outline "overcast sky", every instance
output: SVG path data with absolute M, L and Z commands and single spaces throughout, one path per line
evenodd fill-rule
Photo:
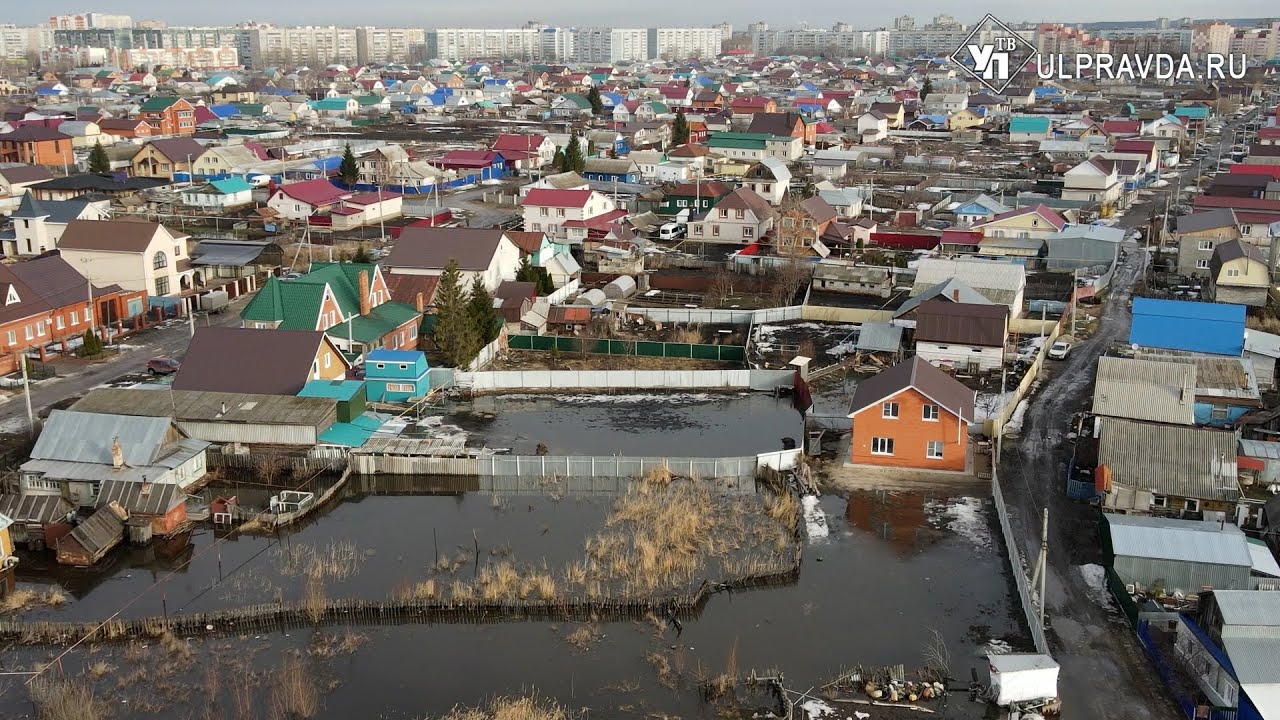
M 905 11 L 923 22 L 940 13 L 951 13 L 963 22 L 973 23 L 988 11 L 1007 21 L 1055 21 L 1078 22 L 1136 20 L 1163 17 L 1202 16 L 1211 9 L 1203 2 L 1191 0 L 1141 0 L 1125 3 L 1119 12 L 1115 0 L 1077 0 L 1068 4 L 1033 4 L 1018 0 L 989 0 L 979 4 L 941 0 L 927 0 L 908 4 L 888 3 L 857 6 L 847 0 L 810 0 L 797 6 L 775 0 L 715 0 L 695 4 L 676 0 L 649 0 L 635 3 L 604 0 L 543 0 L 534 7 L 518 2 L 407 2 L 403 0 L 279 0 L 223 0 L 216 2 L 166 5 L 149 0 L 122 0 L 96 7 L 92 2 L 59 10 L 45 4 L 8 0 L 0 13 L 0 22 L 43 24 L 54 13 L 94 11 L 132 15 L 136 19 L 162 19 L 173 25 L 227 25 L 250 19 L 281 24 L 327 24 L 408 27 L 446 27 L 450 26 L 513 27 L 533 18 L 549 24 L 571 26 L 602 25 L 642 27 L 692 25 L 704 26 L 729 20 L 738 30 L 755 20 L 764 20 L 778 27 L 794 27 L 803 23 L 824 28 L 837 21 L 851 22 L 858 30 L 883 26 Z M 1213 15 L 1226 18 L 1265 17 L 1277 14 L 1276 0 L 1229 0 L 1211 5 Z

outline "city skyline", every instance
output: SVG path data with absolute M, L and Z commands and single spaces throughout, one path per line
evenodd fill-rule
M 1205 10 L 1203 4 L 1180 1 L 1152 5 L 1149 16 L 1127 8 L 1124 16 L 1116 16 L 1112 4 L 1094 0 L 1073 4 L 1067 14 L 1028 15 L 1027 5 L 1009 0 L 998 0 L 962 10 L 953 3 L 933 2 L 869 13 L 832 0 L 815 0 L 800 14 L 780 14 L 776 4 L 753 0 L 728 5 L 710 4 L 690 10 L 686 5 L 667 1 L 638 8 L 588 4 L 579 0 L 557 0 L 539 5 L 537 15 L 518 6 L 495 21 L 493 12 L 479 13 L 470 5 L 447 6 L 427 12 L 407 10 L 397 0 L 371 0 L 358 5 L 284 0 L 272 4 L 267 15 L 260 3 L 243 0 L 228 0 L 215 6 L 169 7 L 157 15 L 155 4 L 138 0 L 123 0 L 99 7 L 87 2 L 84 7 L 59 10 L 35 5 L 11 9 L 0 15 L 0 23 L 43 25 L 52 14 L 95 12 L 129 15 L 136 20 L 159 19 L 175 26 L 195 25 L 226 26 L 252 20 L 280 25 L 323 25 L 401 27 L 514 27 L 535 19 L 551 25 L 584 27 L 598 25 L 618 27 L 708 26 L 724 22 L 732 23 L 735 31 L 745 30 L 749 22 L 763 21 L 779 27 L 828 27 L 836 22 L 847 22 L 860 29 L 891 27 L 893 18 L 907 13 L 925 24 L 935 15 L 948 14 L 965 23 L 973 23 L 989 12 L 1009 22 L 1142 22 L 1157 18 L 1201 17 Z M 1273 17 L 1274 5 L 1264 0 L 1237 0 L 1217 8 L 1216 16 L 1230 18 Z

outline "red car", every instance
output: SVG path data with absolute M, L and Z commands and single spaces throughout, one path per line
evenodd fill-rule
M 176 359 L 165 357 L 156 357 L 148 361 L 146 365 L 147 372 L 152 375 L 164 375 L 176 373 L 180 369 L 180 364 Z

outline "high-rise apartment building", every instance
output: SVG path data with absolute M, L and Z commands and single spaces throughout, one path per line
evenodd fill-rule
M 426 31 L 422 29 L 408 28 L 387 28 L 361 27 L 356 29 L 357 53 L 357 62 L 361 64 L 374 63 L 405 63 L 424 60 L 426 47 Z
M 358 63 L 356 29 L 331 26 L 302 26 L 298 27 L 258 27 L 248 30 L 250 53 L 250 62 L 255 68 L 283 64 L 304 64 L 318 66 L 336 63 L 350 65 Z
M 642 61 L 648 59 L 648 31 L 643 28 L 621 28 L 592 27 L 575 29 L 575 57 L 578 62 L 607 63 L 622 61 Z
M 720 28 L 652 28 L 648 29 L 649 58 L 679 60 L 697 57 L 709 58 L 717 56 L 721 52 L 722 34 Z
M 1198 59 L 1210 54 L 1224 54 L 1229 51 L 1234 33 L 1234 27 L 1221 21 L 1199 24 L 1192 26 L 1191 56 Z
M 32 28 L 10 26 L 0 27 L 0 59 L 13 60 L 21 59 L 30 55 L 39 53 L 42 48 L 51 47 L 54 43 L 54 30 L 46 27 Z

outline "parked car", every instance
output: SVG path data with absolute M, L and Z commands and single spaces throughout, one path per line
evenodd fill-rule
M 176 373 L 180 367 L 179 361 L 168 357 L 155 357 L 148 361 L 146 365 L 147 372 L 152 375 L 166 375 Z
M 659 239 L 666 240 L 676 239 L 684 236 L 686 231 L 686 226 L 680 223 L 665 223 L 659 230 Z
M 1067 339 L 1059 339 L 1053 343 L 1048 352 L 1048 357 L 1052 359 L 1061 360 L 1066 359 L 1072 347 L 1071 341 Z

